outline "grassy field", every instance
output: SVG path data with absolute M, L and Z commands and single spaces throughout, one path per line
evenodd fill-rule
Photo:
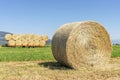
M 120 57 L 120 45 L 115 45 L 113 46 L 112 57 Z
M 8 61 L 6 62 L 11 61 L 31 61 L 46 60 L 54 60 L 51 50 L 51 48 L 49 47 L 33 48 L 22 48 L 18 47 L 14 48 L 8 47 L 1 47 L 0 50 L 0 61 Z
M 107 65 L 103 67 L 97 67 L 88 69 L 84 68 L 81 67 L 80 70 L 77 70 L 71 69 L 60 64 L 55 61 L 52 55 L 51 49 L 50 47 L 38 48 L 5 48 L 1 47 L 0 50 L 0 61 L 1 59 L 0 66 L 0 80 L 120 80 L 120 46 L 113 46 L 112 58 L 111 59 L 108 65 Z
M 52 54 L 51 47 L 49 46 L 45 47 L 39 48 L 20 48 L 16 47 L 16 48 L 5 47 L 1 47 L 0 50 L 0 61 L 7 61 L 5 62 L 12 61 L 31 61 L 46 60 L 54 60 L 54 58 Z M 119 45 L 115 45 L 113 46 L 112 57 L 120 57 L 120 46 Z

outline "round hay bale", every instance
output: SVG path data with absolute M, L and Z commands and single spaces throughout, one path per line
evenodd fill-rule
M 41 40 L 48 41 L 48 36 L 47 35 L 43 35 L 39 38 L 41 38 Z
M 101 66 L 103 66 L 107 64 L 111 56 L 111 52 L 112 50 L 110 38 L 108 33 L 102 25 L 96 22 L 92 21 L 86 21 L 84 22 L 78 22 L 66 24 L 62 26 L 57 30 L 52 39 L 52 52 L 56 60 L 61 63 L 75 69 L 79 69 L 81 67 Z
M 48 36 L 46 34 L 44 37 L 45 42 L 46 41 L 48 41 Z
M 38 42 L 39 38 L 39 35 L 35 35 L 34 41 L 35 40 L 37 40 Z
M 6 34 L 5 37 L 6 40 L 11 40 L 12 39 L 12 35 L 10 34 Z
M 13 34 L 12 37 L 13 40 L 18 40 L 19 39 L 19 35 L 17 34 Z
M 40 45 L 38 46 L 43 47 L 46 45 L 46 42 L 43 40 L 42 39 L 39 43 Z
M 22 46 L 26 46 L 24 47 L 28 46 L 28 41 L 26 39 L 22 41 Z
M 46 36 L 44 35 L 42 35 L 42 40 L 46 41 L 44 40 L 46 40 Z
M 41 34 L 38 38 L 38 40 L 42 40 L 42 37 Z
M 32 40 L 36 40 L 36 34 L 32 34 L 31 37 Z
M 27 40 L 25 38 L 25 34 L 21 34 L 20 37 L 19 41 L 20 40 L 22 41 Z
M 8 46 L 13 47 L 15 47 L 16 43 L 14 40 L 9 40 L 8 42 Z
M 40 41 L 39 40 L 35 40 L 34 43 L 35 48 L 36 47 L 40 46 Z
M 44 35 L 41 35 L 41 40 L 44 40 L 45 36 L 44 38 Z
M 16 46 L 22 46 L 22 41 L 20 40 L 16 40 Z
M 34 45 L 34 40 L 29 40 L 28 42 L 28 46 L 31 47 L 35 46 Z
M 20 37 L 22 40 L 25 39 L 25 34 L 20 34 Z
M 18 39 L 16 40 L 21 40 L 21 35 L 20 34 L 16 35 L 18 36 Z
M 30 40 L 31 39 L 31 35 L 29 34 L 25 34 L 25 38 L 26 40 Z

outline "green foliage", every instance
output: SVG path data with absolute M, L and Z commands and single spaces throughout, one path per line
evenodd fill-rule
M 120 57 L 120 45 L 113 45 L 112 57 Z
M 51 48 L 49 47 L 33 48 L 29 48 L 15 47 L 16 48 L 8 47 L 4 47 L 2 48 L 1 46 L 0 51 L 0 61 L 30 61 L 45 60 L 54 60 L 51 50 Z

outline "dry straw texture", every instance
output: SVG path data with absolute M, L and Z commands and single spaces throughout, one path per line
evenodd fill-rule
M 17 43 L 13 40 L 9 40 L 8 43 L 9 46 L 14 47 L 16 44 Z
M 48 36 L 44 35 L 45 36 L 41 35 L 43 36 L 39 35 L 33 34 L 16 34 L 10 35 L 12 34 L 8 34 L 4 36 L 6 37 L 5 38 L 8 42 L 8 46 L 22 46 L 33 47 L 37 47 L 41 46 L 41 47 L 45 46 L 47 41 L 48 41 Z
M 17 46 L 21 46 L 22 45 L 22 41 L 21 40 L 17 40 L 15 41 L 16 45 Z
M 18 40 L 19 39 L 19 35 L 17 34 L 13 34 L 12 37 L 13 40 Z
M 43 40 L 40 41 L 40 46 L 43 47 L 45 46 L 46 42 Z
M 28 41 L 26 39 L 22 41 L 22 46 L 28 46 Z
M 34 46 L 36 46 L 36 47 L 40 45 L 40 44 L 39 40 L 35 40 L 34 42 Z
M 34 41 L 33 40 L 29 40 L 28 43 L 28 44 L 29 47 L 33 47 L 34 45 Z
M 12 39 L 12 35 L 10 34 L 6 34 L 5 37 L 6 40 L 11 40 Z
M 107 64 L 110 58 L 111 54 L 111 50 L 112 50 L 110 38 L 108 33 L 102 25 L 96 22 L 90 21 L 86 21 L 84 22 L 78 22 L 67 24 L 64 25 L 59 28 L 54 35 L 52 41 L 52 51 L 54 56 L 57 61 L 61 63 L 66 65 L 75 69 L 79 69 L 81 67 L 100 66 L 103 66 Z

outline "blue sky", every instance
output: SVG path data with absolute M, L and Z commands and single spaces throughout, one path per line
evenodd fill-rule
M 0 31 L 5 31 L 19 34 L 23 33 L 38 34 L 47 34 L 51 39 L 53 35 L 56 30 L 62 25 L 66 23 L 82 21 L 89 20 L 93 20 L 98 22 L 105 26 L 111 37 L 111 39 L 120 39 L 120 0 L 0 0 Z

